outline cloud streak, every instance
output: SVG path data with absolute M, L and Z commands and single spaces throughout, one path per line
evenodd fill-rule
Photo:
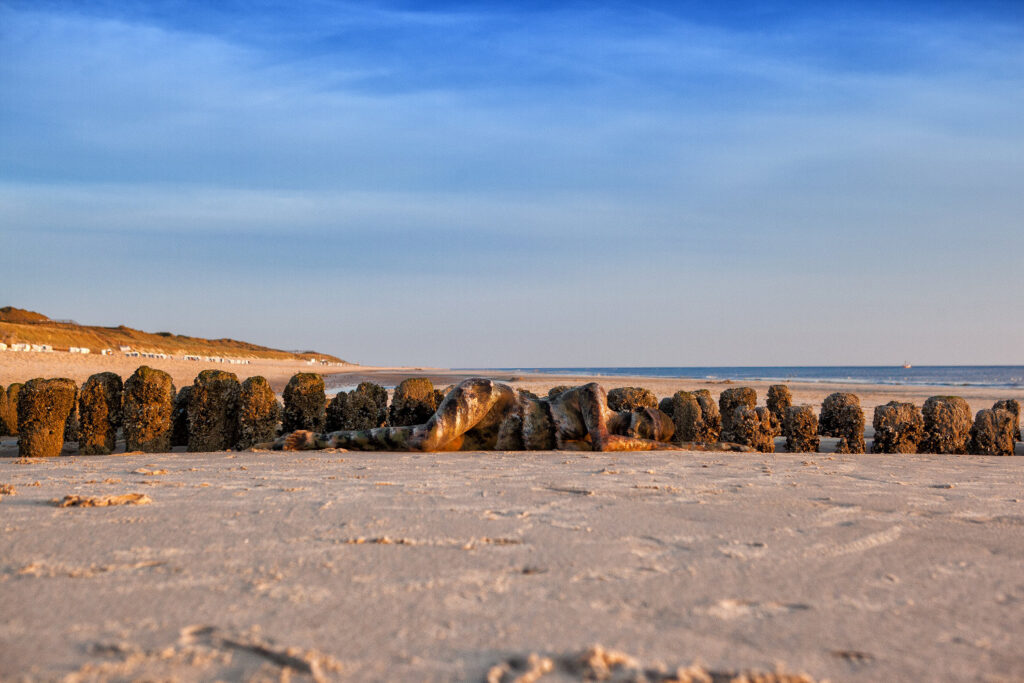
M 163 305 L 156 326 L 235 326 L 212 334 L 254 334 L 285 346 L 316 345 L 362 361 L 454 364 L 637 364 L 879 362 L 896 341 L 825 309 L 841 304 L 882 316 L 880 325 L 913 319 L 918 328 L 898 328 L 921 348 L 892 352 L 921 362 L 967 362 L 960 347 L 944 341 L 948 323 L 917 313 L 934 297 L 953 302 L 963 320 L 983 320 L 994 336 L 1024 333 L 1022 323 L 981 302 L 992 288 L 1020 291 L 999 269 L 1024 212 L 1024 122 L 1024 42 L 1020 23 L 999 14 L 931 20 L 908 9 L 900 16 L 797 11 L 758 21 L 686 16 L 663 7 L 543 10 L 443 7 L 419 12 L 396 6 L 315 2 L 291 11 L 271 3 L 254 13 L 169 3 L 144 10 L 109 2 L 86 11 L 58 3 L 0 8 L 0 232 L 8 245 L 0 264 L 12 276 L 11 301 L 82 319 L 123 322 L 102 296 L 76 292 L 76 310 L 67 310 L 68 284 L 32 282 L 34 263 L 56 254 L 85 256 L 119 272 L 103 276 L 108 288 L 120 288 L 138 273 L 125 265 L 133 253 L 146 254 L 150 270 L 179 274 L 200 289 L 216 288 L 242 312 L 226 320 L 217 306 L 187 312 Z M 247 320 L 245 288 L 261 291 L 278 311 L 300 298 L 298 291 L 265 292 L 254 269 L 297 269 L 294 282 L 322 282 L 315 308 L 340 307 L 378 331 L 308 329 L 301 313 L 289 311 L 291 335 Z M 610 309 L 637 327 L 654 320 L 665 333 L 644 343 L 612 331 L 583 348 L 552 341 Z M 701 345 L 680 352 L 674 342 L 698 318 L 715 338 L 737 332 L 736 310 L 770 338 L 751 351 L 744 342 Z M 120 309 L 144 322 L 167 280 L 143 281 Z M 776 298 L 766 318 L 750 310 L 768 279 L 771 289 L 800 288 L 813 306 Z M 428 344 L 404 350 L 383 340 L 404 324 L 430 331 Z M 970 360 L 1019 361 L 1008 344 L 987 344 Z M 481 351 L 471 363 L 461 338 L 478 327 Z M 459 316 L 457 329 L 432 314 L 395 313 L 438 309 Z M 218 261 L 208 256 L 217 249 L 237 254 Z M 783 333 L 795 327 L 809 331 L 798 340 Z M 829 356 L 838 338 L 852 341 Z

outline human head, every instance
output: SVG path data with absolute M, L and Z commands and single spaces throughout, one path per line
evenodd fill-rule
M 643 408 L 625 412 L 625 416 L 629 416 L 628 422 L 624 421 L 628 425 L 625 430 L 625 435 L 658 441 L 669 441 L 674 434 L 674 423 L 667 415 L 655 408 Z

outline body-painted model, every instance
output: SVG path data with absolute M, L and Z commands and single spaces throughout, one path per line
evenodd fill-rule
M 479 450 L 570 450 L 629 451 L 665 448 L 673 433 L 673 424 L 666 416 L 654 409 L 619 412 L 609 410 L 605 390 L 595 383 L 572 388 L 552 398 L 537 398 L 524 393 L 518 394 L 508 385 L 481 378 L 473 378 L 461 382 L 447 394 L 434 414 L 422 425 L 335 432 L 319 435 L 306 431 L 293 432 L 279 439 L 273 447 L 288 450 L 311 450 L 325 448 L 341 448 L 355 450 L 432 451 Z

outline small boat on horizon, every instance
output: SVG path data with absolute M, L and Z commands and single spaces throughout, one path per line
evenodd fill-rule
M 909 369 L 913 367 L 912 366 L 909 361 L 904 361 L 903 365 L 901 366 L 905 369 Z

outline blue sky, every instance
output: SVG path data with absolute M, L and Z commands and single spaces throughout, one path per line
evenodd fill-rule
M 452 366 L 959 363 L 1024 363 L 1024 115 L 1024 11 L 1018 3 L 697 3 L 519 3 L 195 2 L 0 2 L 0 301 L 86 322 L 238 338 L 284 348 L 316 348 L 362 363 Z

